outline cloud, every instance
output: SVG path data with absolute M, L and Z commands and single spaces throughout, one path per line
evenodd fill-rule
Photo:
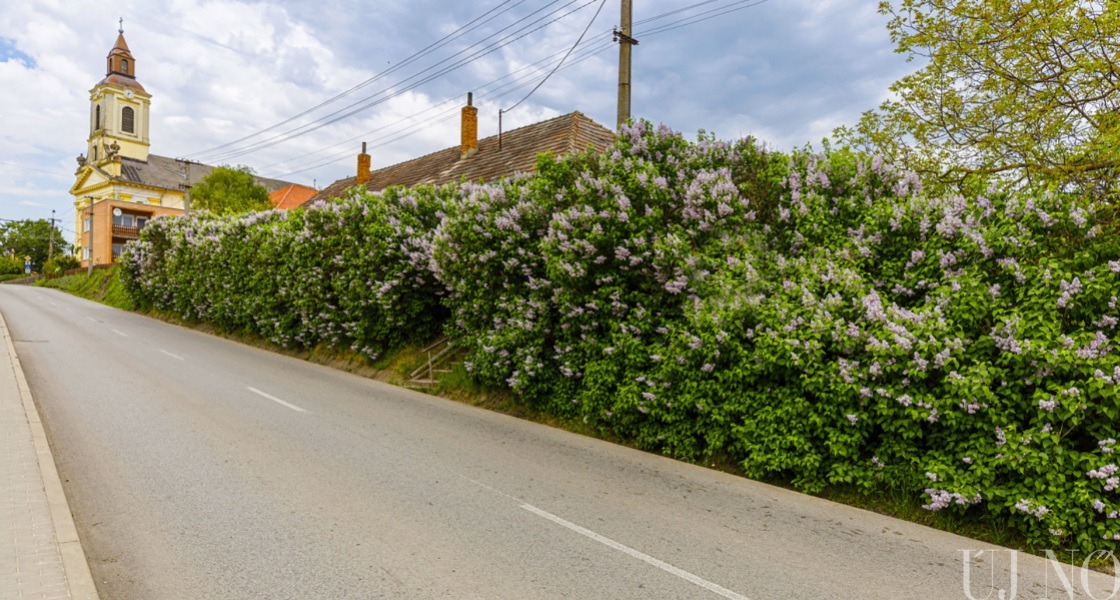
M 156 3 L 133 0 L 107 0 L 98 5 L 100 15 L 125 15 L 125 34 L 136 62 L 138 80 L 152 94 L 151 151 L 166 156 L 184 156 L 229 143 L 304 112 L 310 112 L 253 139 L 259 141 L 351 111 L 352 115 L 280 144 L 271 139 L 260 151 L 239 155 L 210 152 L 203 156 L 217 163 L 246 164 L 265 175 L 289 175 L 293 181 L 323 185 L 352 173 L 360 142 L 369 141 L 375 166 L 383 166 L 458 144 L 458 110 L 467 91 L 475 92 L 482 136 L 497 133 L 498 109 L 508 108 L 527 94 L 553 64 L 539 62 L 567 50 L 589 22 L 598 3 L 534 30 L 557 15 L 525 28 L 556 6 L 530 16 L 543 2 L 471 4 L 431 0 L 364 2 L 357 0 L 172 0 Z M 773 0 L 707 21 L 647 36 L 634 49 L 633 113 L 691 134 L 703 128 L 723 138 L 751 134 L 783 150 L 815 140 L 881 102 L 889 84 L 914 67 L 892 52 L 883 17 L 865 0 Z M 116 37 L 116 18 L 91 19 L 81 0 L 42 0 L 6 5 L 0 16 L 0 103 L 6 107 L 5 127 L 0 131 L 0 157 L 29 169 L 0 168 L 0 182 L 13 197 L 0 205 L 2 217 L 42 216 L 43 210 L 72 208 L 68 193 L 74 156 L 85 150 L 90 89 L 104 76 L 106 56 Z M 601 52 L 588 58 L 583 47 L 531 97 L 502 119 L 506 130 L 575 110 L 613 127 L 617 92 L 617 46 L 610 43 L 609 30 L 618 23 L 617 4 L 610 2 L 587 35 Z M 636 23 L 681 7 L 680 0 L 650 0 L 635 7 Z M 511 43 L 422 84 L 417 83 L 469 57 L 508 35 Z M 480 16 L 475 29 L 438 48 L 429 46 Z M 634 31 L 681 22 L 687 11 L 636 27 Z M 376 80 L 324 108 L 315 105 L 372 78 Z M 426 52 L 411 64 L 402 64 L 409 56 Z M 21 200 L 45 205 L 17 207 Z

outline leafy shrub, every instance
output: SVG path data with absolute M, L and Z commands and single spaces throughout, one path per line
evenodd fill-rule
M 81 263 L 78 258 L 72 255 L 68 255 L 64 254 L 53 257 L 44 264 L 43 273 L 50 275 L 57 275 L 61 274 L 67 270 L 79 268 Z
M 752 142 L 687 141 L 674 132 L 639 123 L 625 129 L 609 153 L 540 160 L 537 173 L 491 184 L 360 194 L 300 213 L 266 212 L 234 220 L 156 219 L 122 260 L 130 293 L 145 304 L 192 318 L 255 331 L 281 344 L 349 346 L 373 355 L 387 346 L 443 328 L 469 350 L 466 367 L 483 384 L 512 388 L 523 402 L 563 417 L 575 418 L 648 449 L 691 460 L 731 456 L 752 476 L 782 477 L 806 492 L 841 483 L 872 493 L 889 486 L 921 498 L 928 510 L 983 511 L 1018 529 L 1036 545 L 1070 544 L 1084 550 L 1115 548 L 1120 540 L 1120 469 L 1114 456 L 1120 362 L 1114 340 L 1119 319 L 1120 250 L 1113 208 L 1057 194 L 1034 197 L 992 186 L 964 197 L 928 197 L 913 174 L 845 150 L 785 155 L 766 151 Z
M 393 189 L 379 195 L 356 193 L 341 201 L 290 212 L 274 210 L 227 218 L 204 217 L 154 219 L 144 230 L 140 240 L 127 245 L 121 259 L 127 289 L 139 306 L 166 311 L 186 319 L 210 322 L 227 329 L 253 332 L 283 346 L 309 348 L 322 344 L 358 351 L 374 359 L 387 347 L 436 333 L 443 321 L 439 300 L 443 290 L 428 267 L 428 245 L 446 198 L 455 191 L 428 187 L 413 190 Z
M 22 275 L 24 272 L 24 263 L 21 259 L 14 256 L 6 256 L 0 255 L 0 275 L 17 274 Z

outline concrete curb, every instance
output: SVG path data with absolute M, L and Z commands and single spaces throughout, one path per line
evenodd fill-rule
M 99 600 L 98 593 L 68 504 L 48 441 L 5 320 L 0 313 L 0 332 L 7 346 L 16 380 L 34 442 L 39 465 L 71 598 L 75 600 Z

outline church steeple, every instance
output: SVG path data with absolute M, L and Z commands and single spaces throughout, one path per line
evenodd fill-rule
M 112 83 L 139 90 L 144 91 L 142 86 L 135 80 L 135 60 L 130 51 L 123 35 L 123 20 L 122 18 L 117 40 L 107 56 L 107 65 L 106 78 L 100 83 Z
M 143 161 L 147 160 L 149 144 L 148 133 L 150 96 L 135 79 L 135 60 L 123 36 L 123 18 L 116 42 L 107 56 L 107 74 L 90 92 L 91 109 L 90 116 L 90 135 L 87 149 L 89 159 L 96 164 L 123 156 Z

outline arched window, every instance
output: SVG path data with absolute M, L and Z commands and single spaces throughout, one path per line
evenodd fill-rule
M 101 108 L 99 104 L 95 108 L 95 125 L 94 129 L 96 130 L 101 129 Z
M 128 60 L 126 59 L 121 59 L 121 69 L 124 74 L 128 74 Z
M 124 107 L 122 110 L 122 131 L 129 133 L 135 133 L 134 128 L 134 110 L 130 107 Z

